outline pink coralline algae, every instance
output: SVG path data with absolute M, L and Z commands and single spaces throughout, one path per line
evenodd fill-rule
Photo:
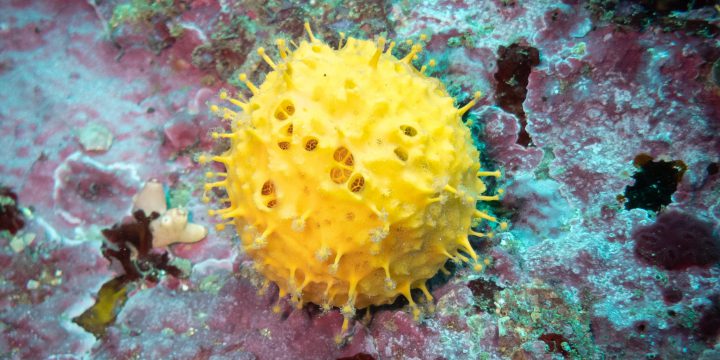
M 195 279 L 197 283 L 184 290 L 164 281 L 156 287 L 140 292 L 129 298 L 115 324 L 109 328 L 105 341 L 93 351 L 93 356 L 104 358 L 125 357 L 140 352 L 151 358 L 181 357 L 186 358 L 256 359 L 261 358 L 276 359 L 289 358 L 286 354 L 300 354 L 296 358 L 325 358 L 329 353 L 342 354 L 335 351 L 333 326 L 339 326 L 342 322 L 341 314 L 323 314 L 287 310 L 281 315 L 274 314 L 269 308 L 277 294 L 271 291 L 264 297 L 255 296 L 257 289 L 246 279 L 236 277 L 218 267 L 210 277 Z M 174 340 L 179 336 L 193 340 L 178 343 Z M 123 333 L 128 330 L 136 331 L 138 336 L 127 336 Z
M 644 261 L 650 264 L 669 270 L 682 270 L 692 266 L 707 267 L 720 261 L 720 238 L 710 223 L 699 220 L 687 214 L 672 211 L 660 214 L 654 224 L 636 229 L 633 234 L 636 255 Z
M 88 352 L 93 346 L 94 338 L 71 323 L 70 318 L 79 314 L 92 300 L 92 295 L 109 276 L 108 263 L 100 255 L 95 244 L 64 244 L 38 233 L 37 238 L 18 254 L 8 249 L 8 240 L 0 236 L 0 265 L 3 269 L 3 281 L 0 287 L 0 306 L 4 309 L 0 314 L 0 354 L 3 358 L 22 359 L 51 357 L 58 354 L 80 354 Z M 37 232 L 39 229 L 33 226 L 29 231 Z
M 55 172 L 56 183 L 53 196 L 63 218 L 71 224 L 90 223 L 100 225 L 110 225 L 118 215 L 127 213 L 131 206 L 131 198 L 137 191 L 139 184 L 136 174 L 129 168 L 121 166 L 106 166 L 90 158 L 75 154 L 58 167 Z
M 337 6 L 326 0 L 317 0 L 313 6 L 289 1 L 22 1 L 0 3 L 0 243 L 0 359 L 142 358 L 147 359 L 553 359 L 719 359 L 720 304 L 720 199 L 720 10 L 714 1 L 569 0 L 559 1 L 366 1 Z M 342 345 L 333 340 L 344 316 L 309 305 L 299 309 L 284 305 L 276 315 L 277 287 L 257 296 L 261 282 L 235 236 L 211 230 L 204 241 L 152 250 L 139 234 L 148 218 L 132 216 L 132 197 L 140 190 L 141 180 L 155 178 L 166 185 L 168 204 L 187 209 L 190 222 L 210 226 L 206 205 L 198 201 L 205 178 L 196 160 L 200 153 L 223 153 L 229 144 L 212 142 L 208 134 L 226 131 L 230 124 L 216 124 L 208 110 L 221 90 L 235 92 L 240 72 L 259 84 L 269 68 L 252 49 L 262 46 L 272 58 L 275 39 L 299 40 L 305 20 L 313 22 L 317 37 L 337 45 L 341 35 L 366 38 L 379 33 L 394 41 L 427 35 L 427 47 L 416 63 L 437 62 L 425 72 L 439 79 L 462 106 L 478 88 L 486 95 L 464 116 L 485 167 L 502 169 L 503 180 L 487 182 L 491 189 L 504 189 L 505 196 L 491 210 L 511 223 L 509 229 L 490 238 L 470 237 L 473 248 L 492 260 L 481 275 L 451 262 L 428 283 L 435 311 L 415 321 L 403 301 L 357 313 Z M 104 322 L 81 322 L 84 313 L 102 314 Z M 405 54 L 412 45 L 399 41 L 392 53 Z M 116 302 L 102 302 L 109 294 L 117 297 Z

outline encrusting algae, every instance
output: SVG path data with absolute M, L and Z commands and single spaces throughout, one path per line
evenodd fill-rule
M 342 36 L 337 50 L 317 39 L 306 22 L 309 41 L 303 41 L 291 52 L 283 40 L 276 41 L 280 58 L 276 63 L 260 48 L 258 53 L 272 69 L 258 88 L 243 74 L 239 76 L 253 94 L 249 99 L 236 98 L 224 90 L 219 97 L 235 107 L 210 107 L 218 116 L 231 122 L 230 133 L 212 133 L 213 137 L 229 139 L 231 149 L 219 156 L 200 156 L 201 163 L 211 160 L 224 164 L 227 172 L 206 174 L 217 181 L 206 184 L 206 192 L 218 186 L 226 190 L 225 208 L 209 212 L 225 220 L 217 226 L 221 230 L 227 225 L 236 225 L 244 249 L 267 281 L 278 285 L 281 299 L 287 295 L 299 306 L 311 302 L 326 308 L 339 307 L 344 316 L 343 333 L 348 329 L 348 321 L 358 308 L 392 303 L 399 294 L 407 298 L 416 319 L 421 313 L 411 295 L 411 289 L 420 289 L 430 305 L 433 299 L 425 284 L 451 259 L 468 263 L 480 272 L 488 260 L 479 258 L 469 242 L 468 235 L 487 237 L 493 235 L 472 230 L 480 219 L 497 222 L 496 218 L 476 208 L 476 201 L 498 201 L 498 195 L 482 195 L 487 189 L 481 178 L 487 176 L 500 177 L 500 171 L 482 171 L 477 151 L 461 116 L 475 104 L 481 93 L 459 110 L 440 81 L 425 75 L 426 65 L 418 70 L 411 64 L 423 47 L 416 43 L 402 60 L 391 54 L 394 44 L 381 37 L 375 42 Z

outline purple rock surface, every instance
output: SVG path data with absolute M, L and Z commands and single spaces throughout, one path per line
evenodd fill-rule
M 0 291 L 0 359 L 720 359 L 720 8 L 713 1 L 527 1 L 505 0 L 467 1 L 248 1 L 191 0 L 183 1 L 42 1 L 8 0 L 0 2 Z M 436 60 L 438 65 L 430 70 L 462 104 L 478 89 L 486 94 L 466 116 L 485 166 L 505 174 L 490 187 L 506 194 L 491 210 L 511 226 L 491 239 L 473 239 L 473 246 L 492 261 L 482 274 L 449 262 L 450 275 L 438 274 L 429 284 L 436 301 L 418 322 L 414 320 L 405 301 L 358 312 L 343 343 L 335 343 L 343 318 L 337 309 L 326 312 L 311 304 L 299 310 L 282 301 L 280 313 L 272 312 L 278 296 L 276 287 L 259 294 L 260 281 L 231 231 L 211 231 L 203 241 L 135 254 L 132 245 L 124 250 L 139 274 L 130 279 L 119 257 L 108 256 L 106 230 L 132 221 L 133 196 L 152 178 L 166 185 L 168 205 L 189 209 L 192 221 L 213 228 L 202 199 L 205 169 L 195 161 L 198 154 L 220 150 L 208 134 L 224 125 L 207 109 L 221 89 L 233 88 L 241 71 L 256 79 L 268 69 L 254 50 L 261 46 L 271 48 L 275 37 L 301 38 L 305 19 L 311 21 L 318 37 L 337 44 L 338 31 L 369 39 L 380 34 L 399 40 L 428 35 L 426 50 L 419 61 Z M 91 331 L 85 320 L 102 327 L 102 332 Z M 114 289 L 102 286 L 122 279 Z

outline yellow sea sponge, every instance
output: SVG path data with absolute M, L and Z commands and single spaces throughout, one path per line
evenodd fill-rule
M 232 132 L 212 136 L 230 139 L 230 150 L 211 159 L 226 166 L 227 173 L 207 173 L 219 180 L 207 184 L 205 188 L 222 187 L 226 190 L 228 207 L 209 212 L 219 216 L 236 226 L 246 253 L 255 261 L 258 271 L 279 287 L 281 297 L 288 295 L 299 305 L 309 302 L 340 308 L 345 316 L 343 332 L 356 308 L 392 303 L 399 294 L 407 298 L 416 317 L 419 313 L 410 292 L 417 287 L 431 300 L 425 284 L 450 259 L 467 261 L 478 271 L 484 266 L 468 241 L 468 235 L 489 236 L 472 230 L 473 219 L 497 220 L 476 208 L 476 200 L 498 200 L 497 196 L 482 196 L 486 189 L 479 176 L 499 176 L 499 171 L 480 171 L 479 154 L 461 117 L 476 102 L 479 94 L 468 104 L 458 110 L 440 81 L 424 75 L 425 67 L 418 71 L 410 62 L 423 48 L 417 43 L 402 60 L 393 56 L 381 37 L 377 42 L 349 38 L 336 50 L 315 38 L 306 23 L 309 39 L 290 52 L 282 40 L 278 40 L 279 62 L 272 61 L 262 48 L 257 51 L 273 69 L 258 88 L 244 74 L 240 77 L 252 93 L 252 98 L 240 100 L 223 91 L 219 96 L 242 110 L 213 106 L 211 110 L 231 122 Z

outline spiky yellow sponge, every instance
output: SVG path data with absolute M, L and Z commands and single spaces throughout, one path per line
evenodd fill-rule
M 307 27 L 310 41 L 303 41 L 292 53 L 279 41 L 280 62 L 274 63 L 261 48 L 258 52 L 273 69 L 259 88 L 240 75 L 253 94 L 249 100 L 233 99 L 224 91 L 220 97 L 242 109 L 242 113 L 214 105 L 212 110 L 232 122 L 232 133 L 213 135 L 230 139 L 230 151 L 212 159 L 224 164 L 227 169 L 216 182 L 207 184 L 207 189 L 218 186 L 226 188 L 228 208 L 211 212 L 236 225 L 247 254 L 256 262 L 258 271 L 279 287 L 281 298 L 287 294 L 300 305 L 307 302 L 340 307 L 347 321 L 357 308 L 390 303 L 400 294 L 407 298 L 416 316 L 419 312 L 411 296 L 411 289 L 418 288 L 431 300 L 425 284 L 450 259 L 468 261 L 478 271 L 484 266 L 468 242 L 468 234 L 486 236 L 471 229 L 474 218 L 496 219 L 475 209 L 476 200 L 497 200 L 497 196 L 482 196 L 485 186 L 478 176 L 499 176 L 499 172 L 480 172 L 479 155 L 460 116 L 474 104 L 479 95 L 465 107 L 457 109 L 441 82 L 412 67 L 411 61 L 422 48 L 418 44 L 401 60 L 393 56 L 382 38 L 375 42 L 350 38 L 336 50 L 315 38 Z

